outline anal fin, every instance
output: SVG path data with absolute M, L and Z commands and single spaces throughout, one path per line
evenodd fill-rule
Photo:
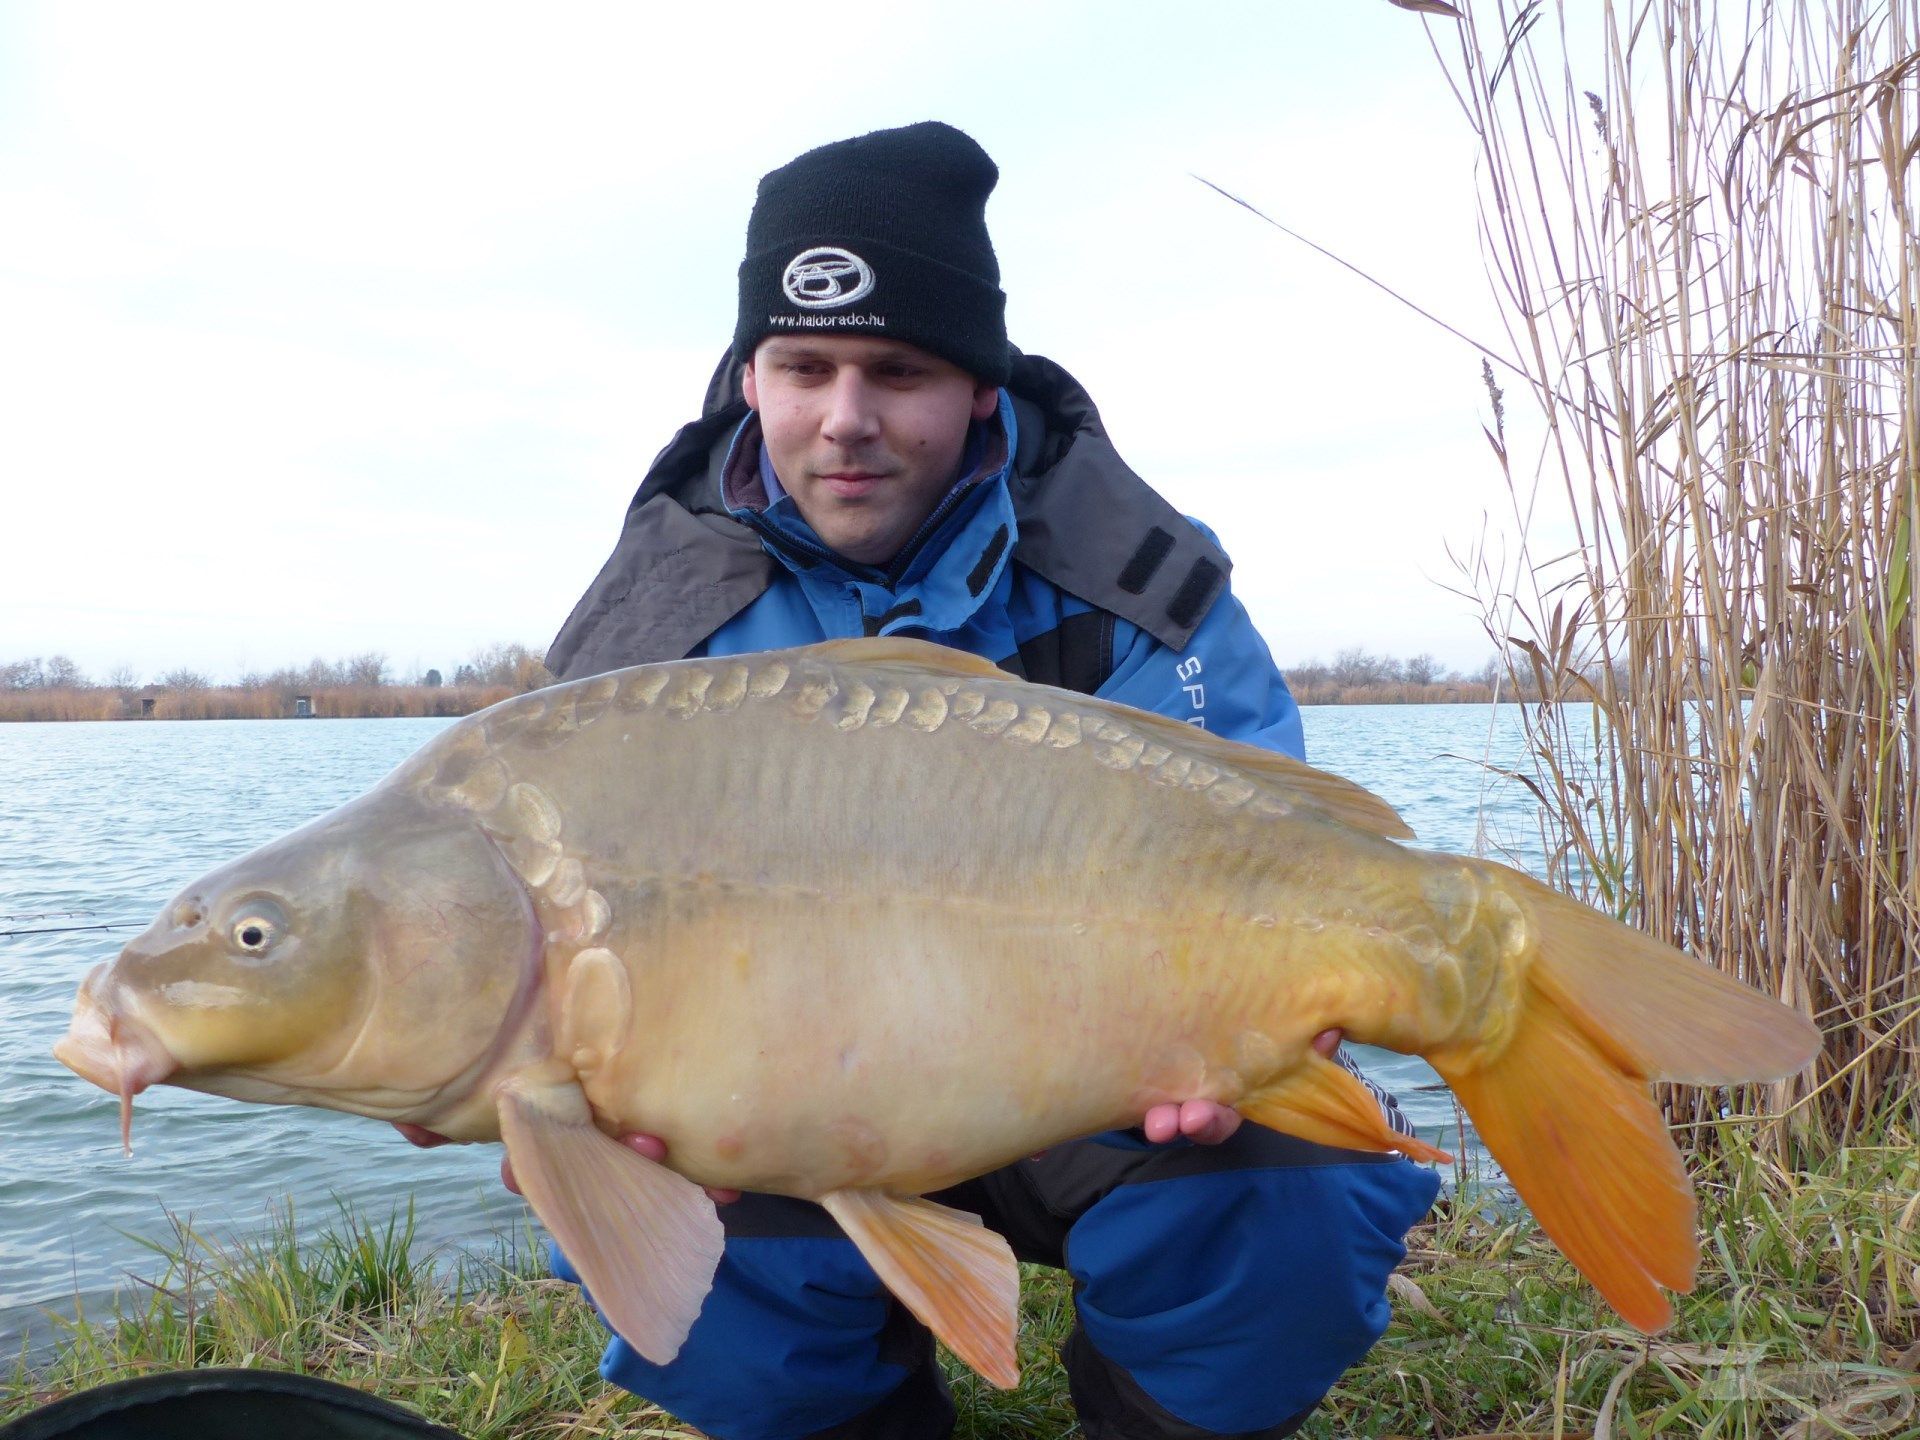
M 500 1126 L 517 1182 L 536 1213 L 551 1232 L 609 1324 L 648 1360 L 665 1365 L 677 1354 L 701 1308 L 721 1256 L 724 1234 L 712 1202 L 695 1183 L 621 1145 L 595 1127 L 586 1097 L 576 1083 L 542 1084 L 514 1079 L 497 1092 Z
M 1016 1344 L 1019 1294 L 1018 1267 L 1007 1241 L 969 1215 L 921 1198 L 902 1199 L 871 1188 L 831 1191 L 820 1200 L 890 1290 L 965 1362 L 998 1388 L 1013 1389 L 1019 1380 Z
M 1373 1094 L 1350 1070 L 1316 1053 L 1309 1053 L 1304 1062 L 1273 1082 L 1242 1097 L 1233 1107 L 1247 1118 L 1275 1130 L 1321 1144 L 1353 1150 L 1402 1153 L 1411 1159 L 1450 1164 L 1453 1157 L 1428 1143 L 1392 1129 Z

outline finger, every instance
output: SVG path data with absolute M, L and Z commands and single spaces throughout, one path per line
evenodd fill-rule
M 655 1162 L 663 1162 L 668 1150 L 665 1141 L 659 1137 L 637 1132 L 625 1132 L 619 1138 L 620 1142 L 644 1157 Z
M 503 1154 L 500 1164 L 500 1178 L 503 1185 L 507 1190 L 516 1195 L 524 1195 L 516 1181 L 513 1171 L 510 1158 Z
M 1180 1108 L 1180 1131 L 1189 1139 L 1200 1144 L 1219 1144 L 1232 1136 L 1240 1126 L 1241 1118 L 1237 1112 L 1213 1102 L 1196 1100 L 1187 1102 Z
M 421 1126 L 407 1122 L 392 1122 L 396 1130 L 410 1143 L 420 1148 L 434 1148 L 444 1145 L 454 1143 L 450 1138 Z
M 1148 1141 L 1158 1144 L 1168 1142 L 1180 1136 L 1180 1106 L 1169 1103 L 1151 1107 L 1142 1122 L 1142 1128 Z
M 1343 1040 L 1343 1031 L 1338 1028 L 1329 1028 L 1316 1035 L 1312 1042 L 1312 1048 L 1323 1057 L 1331 1059 Z
M 644 1157 L 657 1163 L 664 1162 L 668 1148 L 663 1138 L 638 1132 L 625 1132 L 619 1138 L 620 1142 Z M 742 1192 L 736 1189 L 721 1187 L 702 1187 L 715 1204 L 729 1204 L 738 1200 Z

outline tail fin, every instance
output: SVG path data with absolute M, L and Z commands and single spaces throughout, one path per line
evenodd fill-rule
M 1710 1085 L 1779 1079 L 1806 1066 L 1819 1050 L 1819 1033 L 1806 1018 L 1752 987 L 1516 872 L 1505 872 L 1500 882 L 1528 911 L 1540 940 L 1540 952 L 1531 971 L 1533 981 L 1627 1068 L 1646 1078 Z
M 1658 1288 L 1691 1291 L 1698 1255 L 1692 1187 L 1651 1095 L 1650 1079 L 1719 1083 L 1778 1078 L 1807 1064 L 1819 1046 L 1812 1024 L 1780 1003 L 1515 872 L 1499 871 L 1497 884 L 1527 910 L 1539 947 L 1522 986 L 1521 1009 L 1508 1046 L 1489 1060 L 1472 1046 L 1428 1056 L 1462 1102 L 1482 1138 L 1546 1232 L 1626 1320 L 1645 1331 L 1669 1323 L 1672 1308 Z

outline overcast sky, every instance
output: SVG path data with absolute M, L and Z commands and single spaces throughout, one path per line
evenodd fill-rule
M 545 645 L 607 553 L 644 466 L 696 406 L 731 329 L 745 220 L 758 176 L 816 143 L 929 117 L 961 125 L 995 156 L 1003 177 L 989 209 L 1016 344 L 1059 360 L 1088 386 L 1133 468 L 1220 534 L 1235 562 L 1234 582 L 1283 664 L 1355 646 L 1475 668 L 1491 651 L 1449 555 L 1511 528 L 1509 503 L 1480 429 L 1490 413 L 1476 353 L 1196 182 L 1204 174 L 1476 333 L 1496 333 L 1473 225 L 1473 150 L 1417 16 L 1378 0 L 905 6 L 33 5 L 0 3 L 0 660 L 65 652 L 92 673 L 190 666 L 219 676 L 377 649 L 401 672 L 452 665 L 492 640 Z

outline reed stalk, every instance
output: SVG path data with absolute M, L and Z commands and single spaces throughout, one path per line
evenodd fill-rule
M 1604 1 L 1596 6 L 1481 0 L 1431 30 L 1477 145 L 1484 257 L 1506 324 L 1511 370 L 1486 370 L 1495 419 L 1487 432 L 1526 539 L 1514 563 L 1468 562 L 1512 681 L 1557 702 L 1525 706 L 1556 883 L 1815 1016 L 1828 1037 L 1819 1066 L 1763 1095 L 1733 1096 L 1736 1108 L 1793 1115 L 1768 1133 L 1842 1144 L 1889 1102 L 1911 1110 L 1920 1076 L 1920 856 L 1920 719 L 1912 705 L 1920 620 L 1913 604 L 1920 327 L 1920 246 L 1911 187 L 1920 140 L 1920 9 L 1910 0 Z M 1728 1097 L 1678 1090 L 1666 1098 L 1676 1121 L 1704 1126 Z

